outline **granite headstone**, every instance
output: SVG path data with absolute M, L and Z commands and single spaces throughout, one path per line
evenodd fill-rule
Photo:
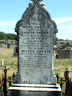
M 57 60 L 58 59 L 72 59 L 72 50 L 65 50 L 61 49 L 63 50 L 57 50 L 58 56 Z
M 59 86 L 57 85 L 57 81 L 55 75 L 54 77 L 53 68 L 53 60 L 54 54 L 53 45 L 55 44 L 56 36 L 55 34 L 57 33 L 57 27 L 54 21 L 52 20 L 51 19 L 50 14 L 49 14 L 44 6 L 44 4 L 42 4 L 39 2 L 43 0 L 30 0 L 34 2 L 32 3 L 30 3 L 29 6 L 22 16 L 21 20 L 17 22 L 15 30 L 17 33 L 17 37 L 18 45 L 17 45 L 19 50 L 18 55 L 18 70 L 17 74 L 14 79 L 14 83 L 13 83 L 12 87 L 9 88 L 9 96 L 43 96 L 60 96 L 58 92 L 61 92 L 61 90 Z M 55 87 L 57 89 L 51 89 Z M 26 91 L 26 88 L 30 88 L 28 89 Z M 44 89 L 45 87 L 48 89 Z M 14 92 L 12 91 L 13 89 L 14 91 Z M 52 90 L 53 92 L 53 93 L 51 92 Z M 13 88 L 14 86 L 14 90 Z M 43 89 L 41 89 L 42 87 Z M 18 93 L 17 91 L 18 89 Z M 57 90 L 57 94 L 56 92 Z M 17 93 L 14 93 L 15 92 Z M 45 93 L 42 93 L 43 92 Z

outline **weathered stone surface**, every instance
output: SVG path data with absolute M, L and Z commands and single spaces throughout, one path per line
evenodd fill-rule
M 16 57 L 18 56 L 18 52 L 16 52 L 16 47 L 14 47 L 14 51 L 13 56 Z
M 20 91 L 13 91 L 15 92 L 11 91 L 9 92 L 9 96 L 61 96 L 61 92 L 34 92 L 26 91 L 28 92 Z
M 55 36 L 54 36 L 57 30 L 56 28 L 56 24 L 52 21 L 50 16 L 48 12 L 36 1 L 35 0 L 34 4 L 31 5 L 23 15 L 21 20 L 17 23 L 16 28 L 17 33 L 18 31 L 19 37 L 19 69 L 18 71 L 21 77 L 21 83 L 31 83 L 38 84 L 36 83 L 41 84 L 56 84 L 56 79 L 53 74 L 53 45 L 55 41 Z
M 12 87 L 9 88 L 9 96 L 61 96 L 60 93 L 61 95 L 61 90 L 59 86 L 60 85 L 46 85 L 42 84 L 44 85 L 40 84 L 13 84 Z
M 58 55 L 58 59 L 72 59 L 72 50 L 57 50 Z
M 18 71 L 14 79 L 14 83 L 12 83 L 16 85 L 13 86 L 13 85 L 9 88 L 9 96 L 60 96 L 61 90 L 58 85 L 57 89 L 56 87 L 51 87 L 53 86 L 57 86 L 57 82 L 56 78 L 53 73 L 53 58 L 54 54 L 53 45 L 55 44 L 56 40 L 56 35 L 55 35 L 57 32 L 57 27 L 54 21 L 51 20 L 50 14 L 49 14 L 44 6 L 44 4 L 39 4 L 41 3 L 39 2 L 43 0 L 31 0 L 34 2 L 32 3 L 30 3 L 29 6 L 22 16 L 21 20 L 17 22 L 15 30 L 17 33 L 17 45 L 19 50 L 18 55 Z M 53 85 L 50 87 L 48 88 L 44 87 L 44 85 L 48 86 L 49 85 Z M 23 84 L 29 84 L 32 86 L 23 86 Z M 33 86 L 33 84 L 35 84 L 38 86 Z M 37 85 L 40 84 L 40 87 Z M 20 86 L 18 85 L 17 84 L 20 84 Z
M 26 91 L 28 92 L 20 91 L 13 91 L 15 92 L 11 91 L 10 90 L 9 96 L 61 96 L 61 93 L 57 92 L 30 92 Z

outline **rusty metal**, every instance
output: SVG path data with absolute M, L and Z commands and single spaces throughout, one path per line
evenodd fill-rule
M 65 80 L 67 80 L 67 79 L 69 72 L 68 68 L 67 67 L 64 73 Z
M 61 79 L 60 82 L 61 80 L 60 84 L 61 90 L 63 85 L 64 83 L 62 82 L 66 80 L 62 80 L 64 79 L 62 77 Z
M 2 85 L 2 81 L 0 76 L 0 84 L 1 96 L 3 96 Z
M 15 74 L 14 71 L 12 76 L 13 78 L 14 81 Z
M 65 79 L 61 78 L 59 78 L 58 72 L 56 76 L 57 78 L 57 83 L 59 83 L 62 90 L 64 82 L 65 84 L 65 93 L 62 92 L 63 95 L 68 96 L 72 96 L 72 82 L 70 78 L 69 77 L 69 71 L 67 67 L 64 73 L 64 75 Z
M 1 96 L 5 96 L 4 95 L 1 87 Z
M 56 76 L 57 78 L 57 82 L 58 84 L 59 77 L 58 72 Z
M 0 86 L 1 92 L 1 96 L 8 96 L 7 93 L 8 93 L 7 90 L 7 81 L 9 84 L 10 87 L 14 79 L 15 75 L 14 71 L 12 76 L 9 76 L 8 81 L 7 78 L 7 70 L 5 66 L 4 72 L 4 76 L 2 73 L 2 81 L 0 77 Z
M 72 82 L 70 78 L 69 82 L 69 86 L 68 95 L 71 96 L 72 96 Z
M 63 81 L 66 81 L 62 78 L 59 79 L 59 77 L 58 72 L 56 76 L 57 78 L 57 83 L 59 83 L 62 90 L 63 83 L 64 85 Z
M 4 96 L 7 96 L 7 70 L 5 66 L 4 73 L 4 81 L 3 88 Z
M 69 77 L 67 77 L 66 80 L 65 90 L 65 94 L 68 96 L 69 89 L 70 83 L 69 85 L 70 81 L 69 83 Z
M 6 82 L 9 82 L 9 86 L 11 86 L 15 76 L 15 75 L 14 71 L 12 77 L 10 76 L 8 77 L 8 81 Z
M 66 96 L 70 95 L 69 94 L 70 81 L 69 76 L 69 71 L 67 67 L 66 70 L 64 73 L 66 85 L 65 86 L 65 92 Z
M 56 76 L 57 78 L 57 83 L 59 83 L 62 90 L 63 87 L 63 84 L 66 83 L 65 86 L 65 94 L 62 92 L 63 95 L 68 96 L 72 96 L 72 82 L 68 75 L 69 73 L 69 71 L 67 67 L 64 73 L 65 80 L 64 78 L 59 78 L 58 72 Z M 7 82 L 9 82 L 9 85 L 10 87 L 14 79 L 15 75 L 14 71 L 12 76 L 9 76 L 8 81 L 7 80 L 7 70 L 5 66 L 4 73 L 4 77 L 2 74 L 2 80 L 0 77 L 0 84 L 1 92 L 1 96 L 8 96 L 7 95 Z M 2 92 L 2 88 L 3 86 L 3 90 Z M 4 92 L 4 95 L 3 94 Z
M 57 82 L 61 85 L 60 86 L 62 90 L 63 85 L 65 82 L 66 81 L 62 78 L 61 78 L 57 80 L 59 81 Z M 66 94 L 62 92 L 62 95 L 64 95 Z
M 8 83 L 9 81 L 9 85 L 10 87 L 12 82 L 11 81 L 11 76 L 10 75 L 8 79 L 9 79 Z

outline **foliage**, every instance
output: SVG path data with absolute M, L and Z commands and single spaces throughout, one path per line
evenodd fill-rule
M 2 39 L 9 40 L 7 39 L 12 40 L 16 39 L 15 38 L 15 34 L 10 34 L 12 33 L 7 34 L 3 32 L 0 32 L 0 40 L 4 40 Z
M 6 39 L 6 36 L 4 32 L 0 32 L 0 37 L 1 41 L 2 39 Z
M 57 41 L 66 41 L 67 42 L 72 41 L 72 40 L 66 39 L 65 40 L 63 39 L 57 38 Z

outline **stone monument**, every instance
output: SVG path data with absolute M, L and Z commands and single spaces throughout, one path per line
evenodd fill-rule
M 62 50 L 57 50 L 58 56 L 57 60 L 58 59 L 72 59 L 72 50 L 68 50 L 60 49 Z
M 29 6 L 22 16 L 21 20 L 18 21 L 16 25 L 15 31 L 17 32 L 17 39 L 18 45 L 17 43 L 18 49 L 18 71 L 14 79 L 14 81 L 12 85 L 9 89 L 8 94 L 8 96 L 61 96 L 61 90 L 58 84 L 57 85 L 57 80 L 55 76 L 54 77 L 53 68 L 53 59 L 54 55 L 53 46 L 55 44 L 56 36 L 55 34 L 57 33 L 57 27 L 54 21 L 52 20 L 51 19 L 50 15 L 47 11 L 44 5 L 44 4 L 39 3 L 43 0 L 30 0 L 34 2 L 32 3 L 30 3 Z

